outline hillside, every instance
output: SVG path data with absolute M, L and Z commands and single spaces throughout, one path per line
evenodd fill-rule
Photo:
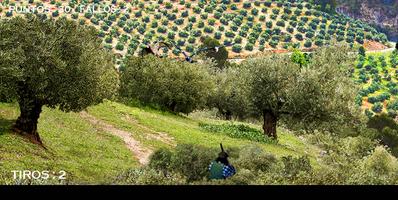
M 338 6 L 337 11 L 341 13 L 368 23 L 373 24 L 378 27 L 389 36 L 391 40 L 398 40 L 398 34 L 396 30 L 398 29 L 398 0 L 383 0 L 385 1 L 367 0 L 363 1 L 353 0 L 349 1 L 345 0 L 343 1 L 339 1 L 340 5 Z
M 203 36 L 212 36 L 228 47 L 231 58 L 252 55 L 265 51 L 285 52 L 290 46 L 306 50 L 327 44 L 335 37 L 338 41 L 345 41 L 351 44 L 361 44 L 371 41 L 386 43 L 386 36 L 363 22 L 350 19 L 340 15 L 330 14 L 317 10 L 315 6 L 305 1 L 267 1 L 215 0 L 209 1 L 193 0 L 187 1 L 183 0 L 133 1 L 128 2 L 119 0 L 93 1 L 44 1 L 34 0 L 30 1 L 12 0 L 3 2 L 3 7 L 0 11 L 1 18 L 14 16 L 21 14 L 24 6 L 41 7 L 49 8 L 48 17 L 65 17 L 77 20 L 82 24 L 94 25 L 99 31 L 99 37 L 103 38 L 105 47 L 113 50 L 121 58 L 127 54 L 137 54 L 143 44 L 149 44 L 159 40 L 166 40 L 173 41 L 185 51 L 193 53 L 201 43 L 199 39 Z M 173 48 L 169 56 L 182 56 L 178 49 Z M 98 5 L 96 12 L 90 12 L 90 6 Z M 112 13 L 111 8 L 117 9 L 121 12 Z M 15 7 L 14 12 L 10 11 L 10 5 Z M 21 5 L 19 13 L 16 9 Z M 62 9 L 67 7 L 71 10 Z
M 293 156 L 308 155 L 314 164 L 319 154 L 318 148 L 309 144 L 285 130 L 280 129 L 280 138 L 278 144 L 270 144 L 242 139 L 232 138 L 223 134 L 215 134 L 200 128 L 198 123 L 215 124 L 222 124 L 226 121 L 205 119 L 194 114 L 187 117 L 176 115 L 147 108 L 130 107 L 122 104 L 108 101 L 100 105 L 88 108 L 87 112 L 77 113 L 64 113 L 57 110 L 45 108 L 39 122 L 39 131 L 48 150 L 44 150 L 40 147 L 31 143 L 25 139 L 10 132 L 9 128 L 18 116 L 18 107 L 14 104 L 0 103 L 0 184 L 9 183 L 15 183 L 12 179 L 11 170 L 22 170 L 27 169 L 59 171 L 63 170 L 67 172 L 67 182 L 60 183 L 79 184 L 110 184 L 117 174 L 127 169 L 139 167 L 141 153 L 128 148 L 128 143 L 124 143 L 122 138 L 115 135 L 116 131 L 129 133 L 141 150 L 151 152 L 162 147 L 171 149 L 177 144 L 194 144 L 214 148 L 221 142 L 229 149 L 255 143 L 260 146 L 267 152 L 280 156 L 293 155 Z M 93 123 L 92 118 L 98 121 Z M 258 128 L 255 125 L 249 125 Z
M 295 185 L 398 184 L 398 53 L 384 35 L 366 23 L 336 14 L 330 5 L 319 6 L 320 0 L 281 0 L 253 1 L 231 0 L 136 0 L 132 1 L 112 0 L 107 1 L 93 0 L 42 0 L 0 0 L 0 124 L 0 185 L 50 184 L 161 185 L 187 184 L 198 185 L 274 185 Z M 237 64 L 214 63 L 210 61 L 187 62 L 175 58 L 182 55 L 176 47 L 167 52 L 169 58 L 153 55 L 137 56 L 143 46 L 161 40 L 174 42 L 184 50 L 193 53 L 203 43 L 218 43 L 202 36 L 210 36 L 226 46 L 231 60 L 244 61 Z M 33 9 L 37 17 L 13 18 Z M 91 5 L 98 5 L 100 9 L 112 9 L 92 12 Z M 38 7 L 49 10 L 43 14 Z M 47 18 L 57 18 L 60 20 L 42 20 Z
M 357 99 L 358 105 L 361 105 L 365 112 L 369 117 L 382 112 L 387 113 L 393 117 L 397 116 L 398 106 L 398 98 L 397 100 L 398 90 L 397 86 L 398 82 L 398 72 L 397 68 L 398 64 L 398 55 L 390 52 L 388 53 L 369 53 L 364 57 L 359 58 L 354 69 L 354 78 L 358 83 L 362 85 L 362 89 L 359 93 Z

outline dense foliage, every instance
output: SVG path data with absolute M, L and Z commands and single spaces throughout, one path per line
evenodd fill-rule
M 163 185 L 180 184 L 207 184 L 214 185 L 221 184 L 246 185 L 275 184 L 279 185 L 316 184 L 326 185 L 349 184 L 358 184 L 362 185 L 375 184 L 397 184 L 398 178 L 397 174 L 398 170 L 398 163 L 397 159 L 389 154 L 387 150 L 382 147 L 377 145 L 366 138 L 361 137 L 347 138 L 341 139 L 322 134 L 317 134 L 307 138 L 317 145 L 324 146 L 328 149 L 324 155 L 319 158 L 319 165 L 314 167 L 309 157 L 303 156 L 299 157 L 287 156 L 279 158 L 254 145 L 246 146 L 239 149 L 226 149 L 231 158 L 230 162 L 234 165 L 237 170 L 237 174 L 226 180 L 208 180 L 208 172 L 204 169 L 207 169 L 209 163 L 216 158 L 218 151 L 215 149 L 209 149 L 194 145 L 182 145 L 178 146 L 175 152 L 165 149 L 161 149 L 153 154 L 149 166 L 145 168 L 126 171 L 120 174 L 115 180 L 115 184 L 159 184 Z
M 15 125 L 15 129 L 32 136 L 37 142 L 41 143 L 37 130 L 37 124 L 43 105 L 52 108 L 58 108 L 63 111 L 80 111 L 91 105 L 99 103 L 105 98 L 111 98 L 115 95 L 118 85 L 118 76 L 110 53 L 102 48 L 101 42 L 98 38 L 94 29 L 79 25 L 75 22 L 62 18 L 57 20 L 51 19 L 44 19 L 30 15 L 25 18 L 18 17 L 11 19 L 4 19 L 0 23 L 0 97 L 4 100 L 14 99 L 18 102 L 21 113 Z
M 328 128 L 341 126 L 343 124 L 360 124 L 359 110 L 354 104 L 355 98 L 352 94 L 357 92 L 357 88 L 349 76 L 348 69 L 353 60 L 353 56 L 349 54 L 347 47 L 341 46 L 322 48 L 317 51 L 313 54 L 308 66 L 302 67 L 291 61 L 289 57 L 282 55 L 273 55 L 269 57 L 259 58 L 246 61 L 241 65 L 249 71 L 247 77 L 249 88 L 249 95 L 250 103 L 257 115 L 262 116 L 264 123 L 263 127 L 264 133 L 272 137 L 276 138 L 276 128 L 277 122 L 281 119 L 287 119 L 288 124 L 294 123 L 304 124 L 306 129 L 313 129 L 327 123 Z
M 127 97 L 139 100 L 144 103 L 157 105 L 170 111 L 175 112 L 189 113 L 205 105 L 208 97 L 211 93 L 214 86 L 210 73 L 211 64 L 194 64 L 167 58 L 161 59 L 151 55 L 143 57 L 130 57 L 126 59 L 125 66 L 121 74 L 121 88 L 120 92 L 123 97 Z

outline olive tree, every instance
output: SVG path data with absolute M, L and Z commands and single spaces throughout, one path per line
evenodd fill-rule
M 220 114 L 224 116 L 226 120 L 231 120 L 233 116 L 240 119 L 244 119 L 249 113 L 249 102 L 247 97 L 248 93 L 248 88 L 247 84 L 246 79 L 242 79 L 242 75 L 247 71 L 240 69 L 239 65 L 231 64 L 229 65 L 231 66 L 219 71 L 215 75 L 215 81 L 216 89 L 214 93 L 210 96 L 209 101 L 209 106 L 217 108 Z
M 198 108 L 205 106 L 207 99 L 214 89 L 214 85 L 210 73 L 209 66 L 205 63 L 190 63 L 168 58 L 159 58 L 149 55 L 142 58 L 134 57 L 130 57 L 126 59 L 124 64 L 125 68 L 121 72 L 121 84 L 120 93 L 122 97 L 138 100 L 143 103 L 150 104 L 154 104 L 173 112 L 181 112 L 187 114 Z
M 225 46 L 222 46 L 219 41 L 210 37 L 206 37 L 202 38 L 202 44 L 200 47 L 200 49 L 204 49 L 208 48 L 212 49 L 213 48 L 218 47 L 218 50 L 208 50 L 204 52 L 206 57 L 211 58 L 213 58 L 216 63 L 217 63 L 217 67 L 222 69 L 226 63 L 228 58 L 228 52 Z
M 27 136 L 35 142 L 42 144 L 41 140 L 37 131 L 37 124 L 43 105 L 52 108 L 58 108 L 63 111 L 80 111 L 91 105 L 99 103 L 105 98 L 110 98 L 116 93 L 118 85 L 118 77 L 111 55 L 101 47 L 101 41 L 97 36 L 97 31 L 93 28 L 79 25 L 75 22 L 62 18 L 57 20 L 51 19 L 45 19 L 32 15 L 24 17 L 18 17 L 11 19 L 5 19 L 0 22 L 0 95 L 9 99 L 14 99 L 19 103 L 20 114 L 14 126 L 15 131 Z
M 276 139 L 277 135 L 276 127 L 278 122 L 283 118 L 287 125 L 298 124 L 302 124 L 309 128 L 313 128 L 320 127 L 326 123 L 330 126 L 336 124 L 359 123 L 359 117 L 360 113 L 359 108 L 355 106 L 355 95 L 358 89 L 354 83 L 349 77 L 348 68 L 353 62 L 355 58 L 349 52 L 347 47 L 340 46 L 334 47 L 322 48 L 316 51 L 312 57 L 311 62 L 302 68 L 286 55 L 277 55 L 245 61 L 243 64 L 249 71 L 249 75 L 248 79 L 250 90 L 249 98 L 253 107 L 256 111 L 256 114 L 261 115 L 263 119 L 263 129 L 265 134 Z

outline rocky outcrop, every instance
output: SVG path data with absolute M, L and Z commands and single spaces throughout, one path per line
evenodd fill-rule
M 388 35 L 390 39 L 397 41 L 398 39 L 398 10 L 396 6 L 383 4 L 380 0 L 378 4 L 372 1 L 361 1 L 357 7 L 353 7 L 348 4 L 342 4 L 337 8 L 337 12 L 355 19 L 358 19 L 377 26 L 380 30 L 384 32 Z M 398 5 L 398 1 L 394 4 Z

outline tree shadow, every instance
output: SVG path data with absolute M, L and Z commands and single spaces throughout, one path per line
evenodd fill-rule
M 2 135 L 6 133 L 7 132 L 12 132 L 12 127 L 14 124 L 16 120 L 14 119 L 8 119 L 0 118 L 0 135 Z
M 7 134 L 14 134 L 28 140 L 30 142 L 38 145 L 46 150 L 47 150 L 46 146 L 41 143 L 36 142 L 33 137 L 20 131 L 14 128 L 13 127 L 16 121 L 15 119 L 8 119 L 0 118 L 0 136 Z

